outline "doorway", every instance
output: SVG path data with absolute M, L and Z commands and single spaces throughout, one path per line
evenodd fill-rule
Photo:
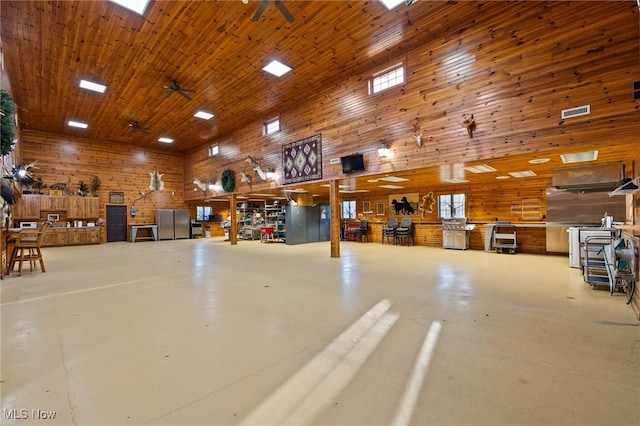
M 106 212 L 107 234 L 107 242 L 127 241 L 127 206 L 106 205 Z

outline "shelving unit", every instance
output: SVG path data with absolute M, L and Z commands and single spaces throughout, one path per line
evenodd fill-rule
M 265 208 L 265 224 L 273 226 L 274 230 L 273 238 L 277 241 L 285 241 L 286 237 L 285 218 L 284 206 L 274 205 L 266 205 Z

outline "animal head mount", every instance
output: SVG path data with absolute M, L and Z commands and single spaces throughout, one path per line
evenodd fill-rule
M 472 113 L 468 118 L 465 113 L 464 118 L 464 119 L 461 124 L 461 125 L 467 129 L 468 134 L 470 138 L 473 138 L 473 132 L 475 129 L 475 121 Z
M 413 135 L 413 138 L 416 140 L 417 144 L 418 147 L 422 147 L 423 143 L 423 134 L 422 132 L 416 135 Z
M 267 176 L 266 172 L 263 171 L 260 165 L 252 156 L 248 155 L 245 161 L 246 161 L 259 176 L 263 181 L 267 180 Z
M 241 169 L 240 171 L 241 177 L 241 181 L 246 183 L 250 185 L 251 183 L 251 179 L 244 169 Z
M 26 184 L 33 182 L 34 179 L 30 169 L 37 169 L 38 167 L 34 166 L 37 164 L 37 160 L 25 165 L 18 165 L 13 167 L 10 174 L 16 182 L 28 183 Z
M 204 192 L 206 192 L 207 188 L 207 185 L 196 178 L 194 178 L 193 182 L 198 188 Z

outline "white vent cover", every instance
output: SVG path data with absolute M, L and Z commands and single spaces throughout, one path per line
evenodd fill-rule
M 341 161 L 340 158 L 334 158 L 330 159 L 330 164 L 340 164 Z
M 582 106 L 570 109 L 562 110 L 561 113 L 561 119 L 566 119 L 590 114 L 590 105 L 584 105 L 586 106 Z

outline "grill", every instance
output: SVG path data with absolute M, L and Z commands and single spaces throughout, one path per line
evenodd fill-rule
M 462 218 L 458 219 L 443 219 L 442 223 L 443 235 L 443 248 L 450 249 L 458 249 L 465 250 L 469 248 L 469 232 L 475 228 L 475 224 L 466 224 L 466 218 Z

